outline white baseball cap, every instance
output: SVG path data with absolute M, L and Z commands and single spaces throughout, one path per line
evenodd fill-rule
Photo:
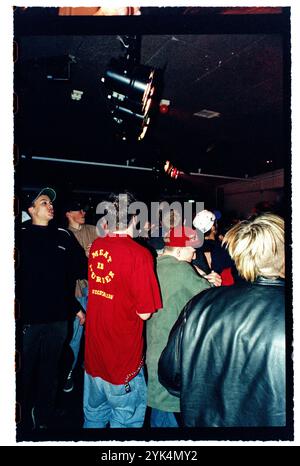
M 214 213 L 210 211 L 206 210 L 202 210 L 202 211 L 197 213 L 193 221 L 193 226 L 198 229 L 203 233 L 205 233 L 211 229 L 216 219 L 216 217 Z

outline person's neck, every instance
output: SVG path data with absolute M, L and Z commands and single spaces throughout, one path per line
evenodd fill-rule
M 70 227 L 77 230 L 81 230 L 82 226 L 82 225 L 78 223 L 73 221 L 74 222 L 70 221 L 68 226 L 70 229 Z
M 129 228 L 122 230 L 116 230 L 111 233 L 113 234 L 122 236 L 120 235 L 127 235 L 131 237 L 132 239 L 133 235 L 133 230 L 130 226 Z
M 34 225 L 47 227 L 49 223 L 49 221 L 44 221 L 37 219 L 32 219 L 32 224 Z
M 178 258 L 175 252 L 172 252 L 164 250 L 163 251 L 161 255 L 162 256 L 170 256 L 176 258 L 174 259 L 178 259 Z

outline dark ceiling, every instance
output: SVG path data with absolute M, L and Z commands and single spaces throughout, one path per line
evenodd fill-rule
M 108 18 L 92 18 L 55 18 L 52 9 L 34 9 L 34 14 L 15 12 L 15 39 L 18 45 L 18 59 L 15 66 L 15 87 L 18 98 L 18 109 L 15 120 L 15 138 L 20 155 L 25 155 L 27 159 L 21 159 L 20 180 L 22 185 L 35 184 L 37 176 L 49 185 L 55 180 L 76 186 L 77 178 L 85 176 L 81 187 L 87 189 L 107 189 L 129 184 L 134 170 L 105 170 L 104 168 L 50 164 L 30 160 L 32 156 L 49 157 L 120 164 L 129 164 L 152 168 L 168 158 L 180 169 L 187 173 L 195 172 L 242 177 L 256 175 L 272 169 L 284 167 L 289 156 L 289 29 L 288 12 L 277 15 L 263 15 L 264 21 L 260 22 L 250 15 L 232 19 L 224 16 L 216 21 L 217 15 L 198 16 L 199 23 L 189 22 L 189 18 L 181 14 L 170 16 L 159 13 L 133 18 Z M 126 33 L 140 33 L 146 31 L 141 40 L 141 62 L 159 70 L 162 77 L 161 98 L 170 100 L 169 114 L 161 115 L 158 111 L 144 140 L 140 142 L 124 143 L 116 142 L 103 86 L 100 80 L 110 59 L 125 54 L 120 39 Z M 204 109 L 220 113 L 220 117 L 208 119 L 193 115 Z M 76 102 L 70 98 L 73 89 L 83 92 L 81 100 Z M 66 71 L 64 58 L 72 55 L 69 76 Z M 53 72 L 66 80 L 49 80 L 46 75 Z M 145 184 L 149 182 L 149 173 L 140 171 L 145 174 Z M 124 26 L 126 20 L 131 21 L 129 31 Z M 97 26 L 100 34 L 94 33 Z M 42 33 L 44 24 L 46 33 Z

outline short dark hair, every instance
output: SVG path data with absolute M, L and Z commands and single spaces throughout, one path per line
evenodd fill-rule
M 113 209 L 115 209 L 114 212 L 109 212 L 108 208 L 108 214 L 112 213 L 116 215 L 116 226 L 117 230 L 127 229 L 131 222 L 135 214 L 133 213 L 128 214 L 128 208 L 133 202 L 137 202 L 135 195 L 125 190 L 124 193 L 111 193 L 108 198 L 107 201 L 112 204 Z M 121 194 L 122 196 L 126 195 L 128 197 L 122 197 L 122 199 L 126 199 L 126 203 L 120 203 L 120 198 Z

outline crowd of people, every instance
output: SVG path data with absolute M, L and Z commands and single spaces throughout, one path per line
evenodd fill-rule
M 144 230 L 142 237 L 136 238 L 139 216 L 129 208 L 137 200 L 128 192 L 125 205 L 117 194 L 111 194 L 107 201 L 116 218 L 112 226 L 104 221 L 101 235 L 95 225 L 85 224 L 85 207 L 76 200 L 71 199 L 63 205 L 66 227 L 62 228 L 53 222 L 56 191 L 47 187 L 27 197 L 24 211 L 30 216 L 21 226 L 18 297 L 20 303 L 19 336 L 20 370 L 17 377 L 17 401 L 20 407 L 19 427 L 23 432 L 43 431 L 55 428 L 58 416 L 56 404 L 59 380 L 63 376 L 62 390 L 67 393 L 74 389 L 73 371 L 76 366 L 83 333 L 85 343 L 84 350 L 83 425 L 84 429 L 143 427 L 147 405 L 150 410 L 150 427 L 229 427 L 282 426 L 286 425 L 285 366 L 285 263 L 284 220 L 273 212 L 263 212 L 237 222 L 219 239 L 218 223 L 220 212 L 203 210 L 197 213 L 191 226 L 173 211 L 163 235 L 151 236 L 152 225 L 148 221 L 139 228 Z

